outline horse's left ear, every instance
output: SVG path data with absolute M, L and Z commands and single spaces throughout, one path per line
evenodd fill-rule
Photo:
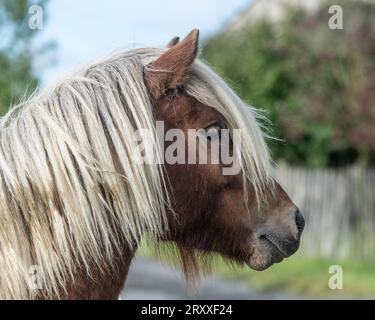
M 166 51 L 155 61 L 152 64 L 145 68 L 145 79 L 153 97 L 157 99 L 165 93 L 169 89 L 178 87 L 183 85 L 189 73 L 190 68 L 196 57 L 198 52 L 198 45 L 199 31 L 195 29 L 189 33 L 187 37 L 180 42 L 171 47 Z

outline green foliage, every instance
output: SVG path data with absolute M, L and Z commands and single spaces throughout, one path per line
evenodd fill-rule
M 344 165 L 360 162 L 369 165 L 375 165 L 375 24 L 375 6 L 365 2 L 342 1 L 344 16 L 344 30 L 332 30 L 327 27 L 330 16 L 328 10 L 329 4 L 322 5 L 321 9 L 311 14 L 294 9 L 286 9 L 287 15 L 281 22 L 272 23 L 265 21 L 252 22 L 240 30 L 227 30 L 206 41 L 202 56 L 225 78 L 232 83 L 232 87 L 250 104 L 266 110 L 271 121 L 273 134 L 284 142 L 270 142 L 275 159 L 283 160 L 293 164 L 315 167 Z
M 36 55 L 41 55 L 51 48 L 51 44 L 47 44 L 41 48 L 36 48 L 33 44 L 33 40 L 39 31 L 29 28 L 28 23 L 30 16 L 28 9 L 32 5 L 39 5 L 45 9 L 47 0 L 39 0 L 35 1 L 23 0 L 0 0 L 0 114 L 4 114 L 8 109 L 10 105 L 18 102 L 26 95 L 34 90 L 38 82 L 38 76 L 33 69 L 33 65 Z

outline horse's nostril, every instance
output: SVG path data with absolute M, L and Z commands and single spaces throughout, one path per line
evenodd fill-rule
M 298 209 L 297 210 L 295 214 L 295 220 L 298 231 L 298 236 L 300 236 L 303 230 L 305 225 L 305 221 L 302 215 Z

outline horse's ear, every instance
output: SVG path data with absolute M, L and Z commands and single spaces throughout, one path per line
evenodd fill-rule
M 198 45 L 199 31 L 196 28 L 187 35 L 187 37 L 180 42 L 176 44 L 159 56 L 160 57 L 145 69 L 145 79 L 153 97 L 156 99 L 163 95 L 166 90 L 178 87 L 183 85 L 189 73 L 190 68 L 196 57 L 198 52 Z
M 174 46 L 179 42 L 180 38 L 176 36 L 177 37 L 173 37 L 169 42 L 166 47 L 166 48 L 170 48 Z

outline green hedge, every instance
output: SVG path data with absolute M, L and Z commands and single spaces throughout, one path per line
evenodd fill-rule
M 343 11 L 344 30 L 331 30 L 328 26 L 329 15 L 328 10 L 329 4 L 324 4 L 317 12 L 310 14 L 291 8 L 287 8 L 285 19 L 276 23 L 264 21 L 253 22 L 239 30 L 225 30 L 206 41 L 203 51 L 203 58 L 216 69 L 249 104 L 266 110 L 271 121 L 274 136 L 284 141 L 269 142 L 275 158 L 284 160 L 291 164 L 313 167 L 339 166 L 357 163 L 374 166 L 375 160 L 375 5 L 366 2 L 340 1 Z

